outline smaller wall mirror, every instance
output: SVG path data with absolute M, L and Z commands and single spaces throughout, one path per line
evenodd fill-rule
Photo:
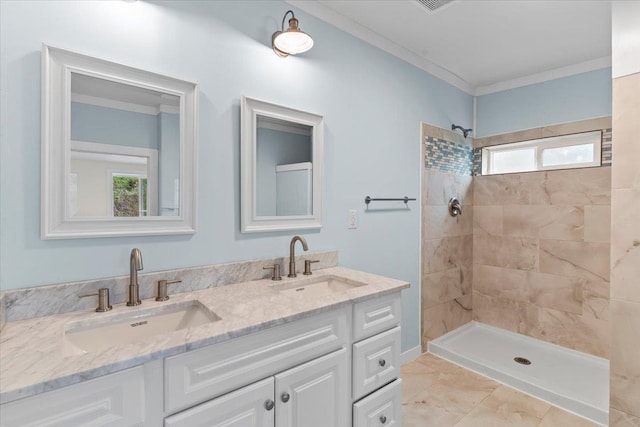
M 195 232 L 196 134 L 197 85 L 192 83 L 44 45 L 43 52 L 42 233 L 43 239 L 168 234 L 186 234 Z
M 241 231 L 246 233 L 321 228 L 323 151 L 323 120 L 322 116 L 285 107 L 250 98 L 242 97 L 242 182 Z

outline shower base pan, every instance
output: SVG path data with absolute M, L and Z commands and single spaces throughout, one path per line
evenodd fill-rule
M 428 349 L 431 353 L 519 390 L 602 425 L 608 425 L 609 394 L 609 364 L 608 360 L 573 350 L 519 334 L 489 326 L 476 322 L 471 322 L 429 342 Z M 515 358 L 525 359 L 516 363 Z

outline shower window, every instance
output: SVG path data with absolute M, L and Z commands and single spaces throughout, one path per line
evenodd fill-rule
M 482 174 L 486 175 L 525 172 L 545 170 L 589 167 L 600 166 L 601 162 L 601 149 L 602 131 L 596 131 L 527 141 L 482 148 Z

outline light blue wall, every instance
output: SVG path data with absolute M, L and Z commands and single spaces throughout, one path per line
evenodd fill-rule
M 270 49 L 271 34 L 279 27 L 283 13 L 292 6 L 280 1 L 138 2 L 4 1 L 0 3 L 1 160 L 0 287 L 6 289 L 128 274 L 130 248 L 141 248 L 146 272 L 287 254 L 291 232 L 247 235 L 239 233 L 240 98 L 245 95 L 325 115 L 325 163 L 323 229 L 304 233 L 312 251 L 339 249 L 341 265 L 409 281 L 413 286 L 403 293 L 403 349 L 419 345 L 419 288 L 420 214 L 419 203 L 410 203 L 410 210 L 364 212 L 364 196 L 420 196 L 420 120 L 446 129 L 452 123 L 470 123 L 473 117 L 471 96 L 327 24 L 296 10 L 302 28 L 314 36 L 315 46 L 308 54 L 282 59 Z M 199 83 L 198 226 L 196 235 L 41 241 L 39 237 L 40 205 L 40 54 L 42 42 Z M 351 207 L 358 210 L 358 230 L 347 230 L 347 212 Z
M 276 177 L 275 166 L 279 165 L 312 161 L 311 156 L 311 136 L 258 127 L 257 132 L 256 168 L 257 204 L 257 215 L 276 215 Z
M 611 116 L 612 100 L 611 67 L 593 71 L 477 97 L 476 116 L 476 136 L 481 137 L 556 124 L 607 116 Z
M 158 149 L 158 116 L 75 102 L 71 102 L 71 136 L 72 140 L 143 148 Z

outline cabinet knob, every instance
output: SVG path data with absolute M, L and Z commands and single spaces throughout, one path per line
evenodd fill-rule
M 275 404 L 273 400 L 269 399 L 265 402 L 265 408 L 267 411 L 271 411 L 274 408 Z
M 281 398 L 282 402 L 286 403 L 287 402 L 290 400 L 290 396 L 287 392 L 283 392 L 285 393 L 282 393 Z
M 379 365 L 380 367 L 384 367 L 386 364 L 386 360 L 384 359 L 380 359 L 379 361 Z
M 379 417 L 381 423 L 384 424 L 387 422 L 387 419 L 385 415 L 381 415 L 380 418 Z

